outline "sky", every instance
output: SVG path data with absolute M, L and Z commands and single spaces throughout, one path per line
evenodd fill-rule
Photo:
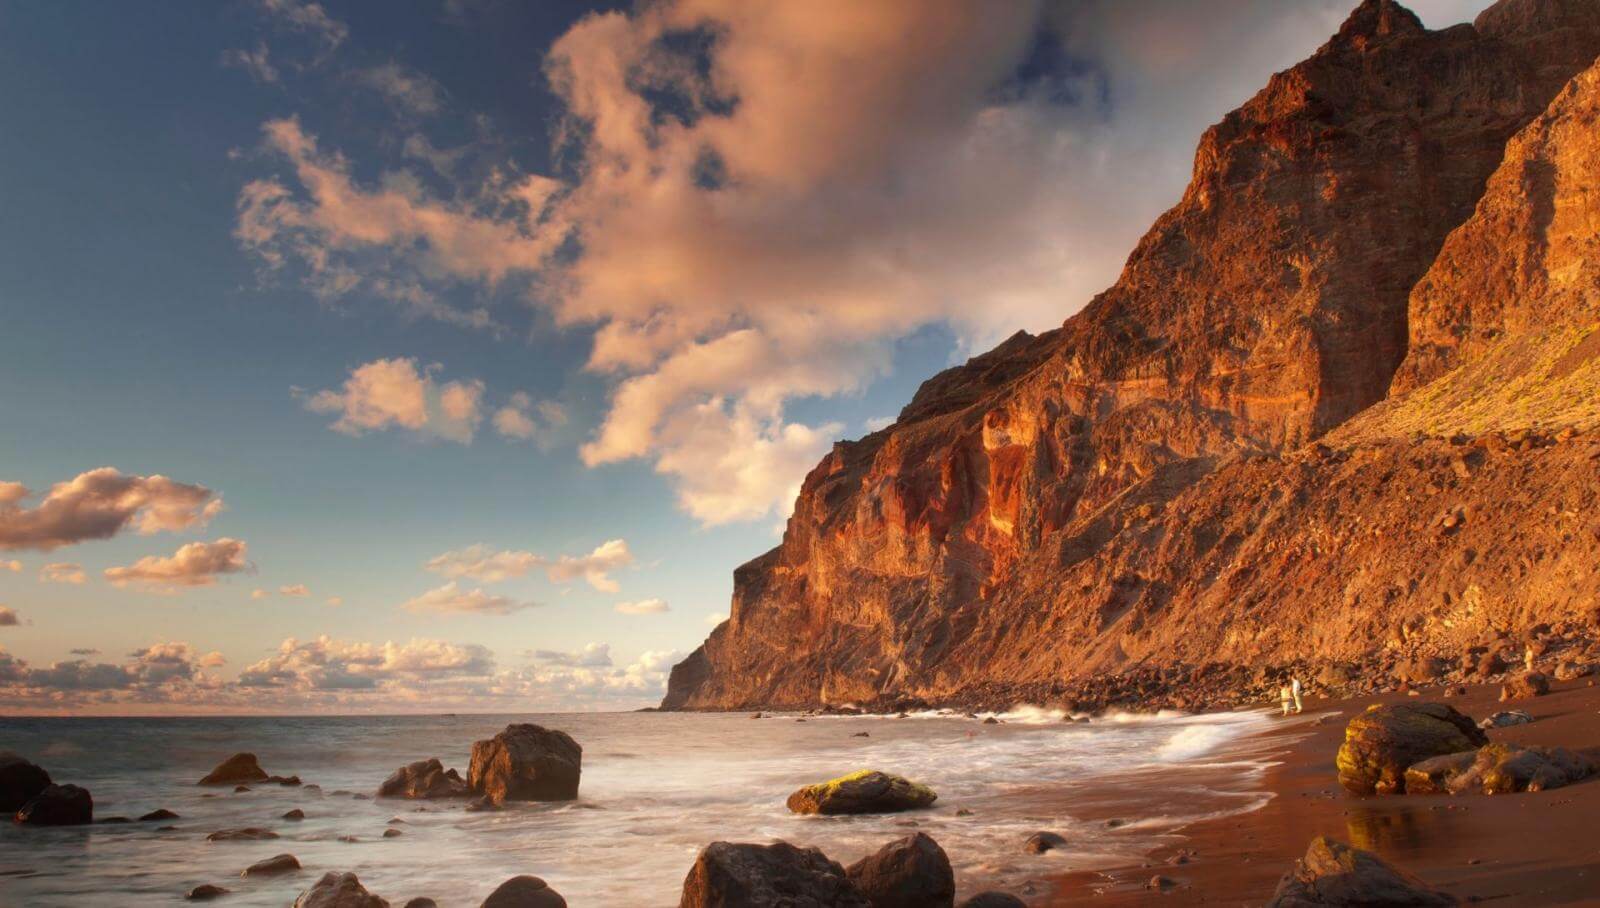
M 205 5 L 0 2 L 0 712 L 82 714 L 544 711 L 639 708 L 659 700 L 668 670 L 727 615 L 733 568 L 777 544 L 801 480 L 832 444 L 888 425 L 922 380 L 1017 331 L 1053 328 L 1112 282 L 1140 233 L 1182 193 L 1201 131 L 1326 40 L 1354 4 L 1348 0 L 1065 0 L 1049 3 L 672 0 L 636 5 L 486 0 L 235 0 Z M 1431 28 L 1470 20 L 1487 0 L 1429 0 L 1412 6 Z

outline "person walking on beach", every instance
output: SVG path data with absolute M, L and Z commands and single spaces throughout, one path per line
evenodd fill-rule
M 1300 681 L 1297 676 L 1292 678 L 1291 683 L 1291 689 L 1294 709 L 1294 713 L 1299 714 L 1303 712 L 1302 693 L 1302 686 Z
M 1281 683 L 1279 692 L 1282 711 L 1282 715 L 1286 716 L 1290 715 L 1294 697 L 1294 690 L 1285 678 L 1285 683 Z

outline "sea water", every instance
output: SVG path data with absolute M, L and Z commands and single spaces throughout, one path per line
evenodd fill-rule
M 1273 722 L 1265 711 L 1202 715 L 1112 716 L 1084 723 L 1041 709 L 1018 709 L 996 724 L 938 711 L 906 717 L 772 717 L 754 720 L 745 714 L 618 713 L 500 716 L 0 719 L 0 745 L 47 767 L 55 781 L 89 788 L 98 818 L 173 809 L 180 820 L 61 828 L 0 827 L 0 906 L 171 904 L 198 883 L 226 885 L 228 906 L 286 906 L 326 870 L 353 871 L 368 889 L 397 905 L 427 895 L 446 908 L 476 905 L 503 880 L 520 873 L 541 876 L 576 908 L 676 906 L 685 875 L 702 847 L 715 840 L 764 843 L 779 839 L 818 848 L 846 865 L 896 838 L 921 829 L 949 853 L 962 895 L 993 888 L 1043 900 L 1060 874 L 1135 861 L 1196 819 L 1253 809 L 1266 801 L 1260 777 L 1271 756 L 1259 734 Z M 563 804 L 514 804 L 501 811 L 467 812 L 463 802 L 371 799 L 382 779 L 403 763 L 435 756 L 465 774 L 471 743 L 524 720 L 567 731 L 584 747 L 580 799 Z M 797 787 L 866 767 L 897 773 L 929 785 L 940 794 L 933 810 L 863 817 L 800 817 L 786 811 L 785 797 Z M 235 751 L 254 751 L 266 771 L 318 784 L 322 792 L 257 784 L 248 793 L 194 784 L 215 765 Z M 287 877 L 241 879 L 241 869 L 279 853 L 293 853 L 305 869 Z M 207 842 L 211 831 L 264 826 L 281 836 L 271 841 Z M 1069 845 L 1044 855 L 1028 855 L 1021 845 L 1037 831 L 1057 831 Z M 293 807 L 306 813 L 300 823 L 279 819 Z M 383 839 L 393 817 L 403 835 Z

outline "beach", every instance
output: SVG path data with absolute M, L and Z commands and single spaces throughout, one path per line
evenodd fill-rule
M 1468 686 L 1466 695 L 1443 700 L 1443 687 L 1422 688 L 1419 698 L 1397 693 L 1345 700 L 1307 700 L 1304 716 L 1280 720 L 1282 727 L 1266 733 L 1264 743 L 1278 751 L 1263 780 L 1272 797 L 1260 810 L 1194 824 L 1143 860 L 1118 867 L 1064 876 L 1043 905 L 1067 905 L 1089 900 L 1105 906 L 1148 904 L 1154 894 L 1144 887 L 1158 873 L 1177 884 L 1164 892 L 1160 904 L 1263 905 L 1314 836 L 1323 835 L 1366 849 L 1463 900 L 1508 905 L 1593 905 L 1600 897 L 1600 847 L 1593 835 L 1595 817 L 1600 814 L 1600 785 L 1593 779 L 1546 792 L 1499 795 L 1410 795 L 1357 797 L 1340 789 L 1333 764 L 1348 719 L 1371 704 L 1442 700 L 1476 719 L 1510 707 L 1529 712 L 1534 723 L 1489 731 L 1491 741 L 1587 748 L 1600 743 L 1600 689 L 1582 679 L 1554 685 L 1548 696 L 1500 704 L 1498 684 Z M 1189 860 L 1170 864 L 1181 852 Z

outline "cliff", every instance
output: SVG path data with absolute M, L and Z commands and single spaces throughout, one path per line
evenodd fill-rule
M 780 546 L 737 570 L 732 616 L 672 674 L 665 708 L 797 707 L 914 697 L 937 701 L 1080 695 L 1120 675 L 1187 683 L 1198 669 L 1398 659 L 1470 646 L 1487 633 L 1587 613 L 1596 604 L 1600 524 L 1593 506 L 1600 411 L 1593 370 L 1596 243 L 1600 225 L 1587 188 L 1600 185 L 1595 132 L 1600 6 L 1591 0 L 1502 0 L 1471 25 L 1431 32 L 1392 0 L 1367 0 L 1314 56 L 1284 73 L 1202 137 L 1188 191 L 1139 242 L 1117 283 L 1059 329 L 1035 338 L 1024 334 L 926 383 L 891 428 L 837 447 L 807 478 Z

